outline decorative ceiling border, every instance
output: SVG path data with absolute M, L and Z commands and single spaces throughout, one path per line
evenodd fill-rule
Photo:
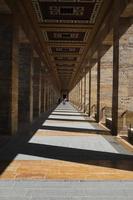
M 67 52 L 63 51 L 59 51 L 55 52 L 52 51 L 52 47 L 48 47 L 48 50 L 49 54 L 54 55 L 54 56 L 57 55 L 62 55 L 60 56 L 65 55 L 69 55 L 67 56 L 72 55 L 79 55 L 83 53 L 84 49 L 84 48 L 80 46 L 80 47 L 77 47 L 78 48 L 79 48 L 79 52 L 71 51 L 73 52 L 69 52 L 65 51 Z M 68 47 L 67 45 L 67 47 L 64 46 L 63 48 L 71 48 L 69 49 L 74 48 L 76 48 L 72 46 L 70 47 L 71 46 Z M 55 47 L 54 45 L 54 48 L 61 48 L 63 47 Z
M 94 24 L 95 22 L 102 4 L 103 0 L 87 0 L 89 1 L 85 0 L 48 0 L 50 1 L 46 0 L 40 0 L 40 2 L 63 2 L 68 3 L 72 2 L 74 3 L 78 2 L 83 3 L 95 3 L 93 11 L 90 19 L 88 20 L 61 20 L 43 19 L 43 16 L 40 8 L 39 1 L 37 0 L 32 0 L 33 7 L 34 9 L 35 14 L 36 12 L 37 18 L 39 23 L 55 23 L 59 24 L 57 23 L 76 24 Z
M 55 40 L 57 39 L 53 40 L 50 40 L 48 37 L 47 31 L 43 30 L 42 31 L 43 35 L 46 42 L 58 42 L 56 43 L 63 42 L 68 43 L 69 42 L 73 43 L 80 42 L 80 43 L 84 42 L 85 43 L 89 37 L 90 33 L 90 31 L 84 31 L 82 30 L 83 31 L 80 30 L 81 33 L 85 33 L 83 40 L 73 40 L 73 42 L 70 38 L 70 40 L 66 40 L 60 39 L 62 40 Z M 72 31 L 70 29 L 67 33 L 71 32 L 69 33 L 78 33 L 78 31 L 74 30 L 76 31 Z M 61 33 L 59 32 L 63 33 L 62 32 L 66 33 L 67 32 L 66 31 L 62 31 L 60 30 L 57 32 Z

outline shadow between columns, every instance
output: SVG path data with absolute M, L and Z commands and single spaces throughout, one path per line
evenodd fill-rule
M 28 128 L 26 127 L 20 128 L 23 130 L 21 130 L 16 134 L 18 135 L 13 136 L 9 136 L 8 139 L 8 143 L 7 141 L 4 145 L 0 146 L 0 174 L 2 174 L 6 169 L 19 153 L 19 146 L 25 146 L 26 143 L 27 145 L 29 141 L 34 135 L 37 131 L 42 125 L 48 117 L 55 108 L 51 111 L 47 112 L 46 113 L 41 115 L 38 119 L 34 120 L 33 122 Z
M 73 162 L 84 164 L 100 166 L 105 167 L 120 169 L 124 170 L 133 171 L 133 156 L 131 155 L 129 155 L 114 153 L 105 152 L 97 151 L 71 148 L 58 146 L 50 145 L 45 145 L 32 143 L 28 143 L 25 147 L 25 148 L 20 149 L 20 153 L 23 154 L 41 157 L 45 158 L 49 159 L 47 158 L 58 160 Z
M 52 120 L 61 121 L 67 121 L 74 122 L 72 121 L 79 122 L 95 122 L 93 120 L 89 120 L 83 119 L 84 120 L 74 119 L 69 119 L 55 118 L 48 118 L 48 120 Z
M 45 127 L 45 125 L 40 128 L 43 130 L 49 130 L 53 131 L 51 130 L 60 131 L 65 131 L 66 133 L 66 131 L 70 132 L 74 132 L 87 133 L 85 134 L 89 133 L 88 134 L 91 132 L 95 132 L 97 134 L 101 134 L 99 133 L 103 134 L 102 133 L 109 135 L 109 131 L 103 129 L 103 130 L 94 129 L 88 128 L 89 129 L 85 128 L 74 128 L 70 127 L 72 128 L 68 127 L 61 127 L 57 126 L 59 127 L 54 126 L 50 126 L 46 125 Z

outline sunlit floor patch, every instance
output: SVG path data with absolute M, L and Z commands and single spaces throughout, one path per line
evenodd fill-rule
M 58 136 L 50 137 L 52 136 L 36 137 L 36 136 L 32 138 L 29 142 L 29 143 L 33 143 L 37 144 L 54 146 L 61 147 L 71 148 L 76 149 L 88 150 L 93 151 L 104 152 L 119 153 L 123 153 L 121 154 L 127 153 L 128 155 L 128 152 L 122 148 L 122 146 L 118 144 L 116 140 L 109 136 L 104 137 L 100 135 L 91 135 L 90 137 L 86 136 L 74 136 L 76 137 L 70 136 Z M 88 152 L 89 155 L 89 151 Z
M 77 136 L 77 132 L 71 131 L 72 132 L 64 131 L 53 130 L 51 131 L 52 130 L 39 129 L 38 130 L 35 135 L 36 136 L 43 136 L 41 137 L 46 136 Z M 95 133 L 90 131 L 89 134 L 83 133 L 82 132 L 80 133 L 79 131 L 78 136 L 88 136 L 95 135 Z M 104 131 L 103 134 L 105 134 Z
M 61 161 L 55 161 L 47 160 L 14 160 L 8 167 L 0 176 L 0 180 L 38 180 L 36 179 L 43 180 L 133 180 L 133 172 L 129 170 L 125 170 L 121 169 L 126 165 L 129 165 L 129 167 L 132 163 L 125 161 L 120 161 L 116 163 L 115 164 L 115 168 L 113 163 L 109 161 L 104 162 L 99 160 L 98 162 L 94 161 L 89 162 L 91 163 L 85 164 L 78 163 L 76 164 L 71 162 Z
M 80 120 L 84 121 L 85 119 L 85 118 L 79 115 L 80 116 L 76 116 L 70 115 L 71 116 L 63 115 L 55 115 L 51 114 L 48 118 L 49 119 L 54 119 L 65 120 L 63 119 L 70 120 L 76 120 L 74 121 L 79 120 Z
M 74 112 L 76 113 L 70 112 L 65 112 L 67 111 L 62 112 L 58 112 L 54 111 L 53 113 L 52 111 L 52 115 L 58 115 L 63 116 L 61 115 L 70 116 L 87 116 L 87 115 L 83 113 L 80 113 L 76 112 L 78 113 Z
M 103 131 L 107 131 L 107 130 L 98 124 L 94 122 L 83 122 L 85 121 L 81 122 L 73 121 L 73 122 L 57 120 L 46 120 L 43 124 L 43 126 L 48 127 L 52 127 L 67 128 L 74 128 L 76 132 L 76 128 L 77 130 L 80 129 L 81 129 L 80 131 L 85 130 L 91 131 L 92 130 L 99 131 L 97 130 Z

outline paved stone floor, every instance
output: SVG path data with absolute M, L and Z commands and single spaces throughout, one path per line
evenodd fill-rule
M 93 119 L 89 118 L 83 113 L 77 111 L 69 102 L 65 105 L 61 104 L 49 115 L 50 116 L 37 127 L 33 134 L 25 135 L 27 134 L 20 135 L 13 138 L 5 145 L 0 149 L 0 200 L 9 199 L 47 199 L 51 200 L 62 199 L 74 199 L 78 200 L 87 199 L 126 199 L 124 200 L 132 199 L 133 193 L 133 153 L 125 148 L 116 137 L 112 137 L 109 131 L 100 125 L 95 123 Z
M 133 188 L 132 190 L 133 185 L 131 181 L 81 181 L 83 182 L 77 181 L 66 182 L 58 181 L 46 181 L 48 182 L 42 181 L 1 181 L 0 184 L 0 200 L 132 200 L 133 194 Z

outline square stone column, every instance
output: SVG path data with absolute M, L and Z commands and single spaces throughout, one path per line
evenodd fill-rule
M 80 106 L 80 80 L 78 83 L 78 109 Z
M 89 72 L 87 72 L 86 77 L 86 112 L 88 115 L 89 109 Z
M 45 99 L 45 111 L 49 110 L 48 109 L 48 84 L 46 76 L 45 77 L 45 97 L 44 95 Z
M 51 95 L 52 97 L 51 90 L 51 84 L 49 82 L 49 109 L 51 109 Z
M 47 79 L 47 110 L 49 110 L 50 106 L 50 92 L 49 81 Z
M 54 90 L 53 92 L 53 87 L 51 85 L 51 107 L 53 107 L 53 94 Z
M 89 71 L 89 117 L 91 114 L 91 68 Z
M 32 49 L 29 43 L 20 43 L 19 48 L 19 109 L 19 123 L 20 125 L 26 123 L 31 123 L 33 119 L 33 83 L 32 78 L 33 74 L 32 57 Z
M 86 74 L 85 72 L 84 79 L 84 112 L 86 112 Z
M 101 67 L 100 72 L 101 70 L 100 77 L 100 117 L 99 115 L 100 120 L 102 123 L 106 123 L 107 118 L 111 118 L 112 116 L 111 109 L 112 111 L 112 80 L 113 58 L 113 47 L 112 49 L 111 45 L 101 45 L 99 53 L 101 53 L 102 57 L 101 55 L 100 63 Z
M 97 64 L 95 64 L 91 69 L 91 98 L 90 111 L 90 115 L 94 117 L 95 119 L 96 115 L 97 103 Z
M 46 83 L 47 85 L 46 80 L 46 74 L 44 74 L 44 112 L 46 112 L 46 97 L 47 99 L 46 94 L 47 96 L 46 92 L 46 88 L 47 86 Z
M 82 84 L 82 80 L 81 78 L 80 85 L 80 96 L 81 100 L 80 101 L 80 108 L 82 111 L 82 102 L 83 104 L 82 99 L 82 93 L 83 89 Z
M 41 113 L 44 113 L 45 111 L 45 101 L 44 103 L 45 99 L 44 96 L 45 94 L 45 90 L 44 92 L 45 88 L 45 84 L 44 80 L 45 82 L 44 77 L 44 71 L 42 68 L 41 73 Z
M 117 135 L 118 133 L 118 95 L 119 79 L 119 20 L 117 20 L 113 30 L 113 83 L 112 100 L 112 131 L 111 129 L 112 135 Z
M 40 109 L 41 105 L 40 100 L 41 100 L 40 96 L 41 98 L 40 92 L 41 94 L 40 85 L 41 81 L 40 76 L 41 62 L 39 57 L 34 57 L 33 60 L 33 117 L 34 119 L 38 117 L 39 117 L 40 113 Z
M 85 84 L 84 83 L 85 81 L 83 76 L 82 81 L 82 108 L 81 109 L 84 113 L 84 102 L 85 104 L 84 99 L 85 99 L 84 96 L 84 91 L 85 93 L 84 88 Z
M 16 22 L 13 17 L 14 16 L 8 15 L 0 15 L 0 133 L 5 134 L 14 134 L 17 132 L 18 128 L 18 27 Z
M 100 66 L 100 60 L 99 58 L 97 65 L 97 108 L 96 121 L 99 122 L 100 120 L 100 70 L 101 72 L 100 68 L 101 64 Z

